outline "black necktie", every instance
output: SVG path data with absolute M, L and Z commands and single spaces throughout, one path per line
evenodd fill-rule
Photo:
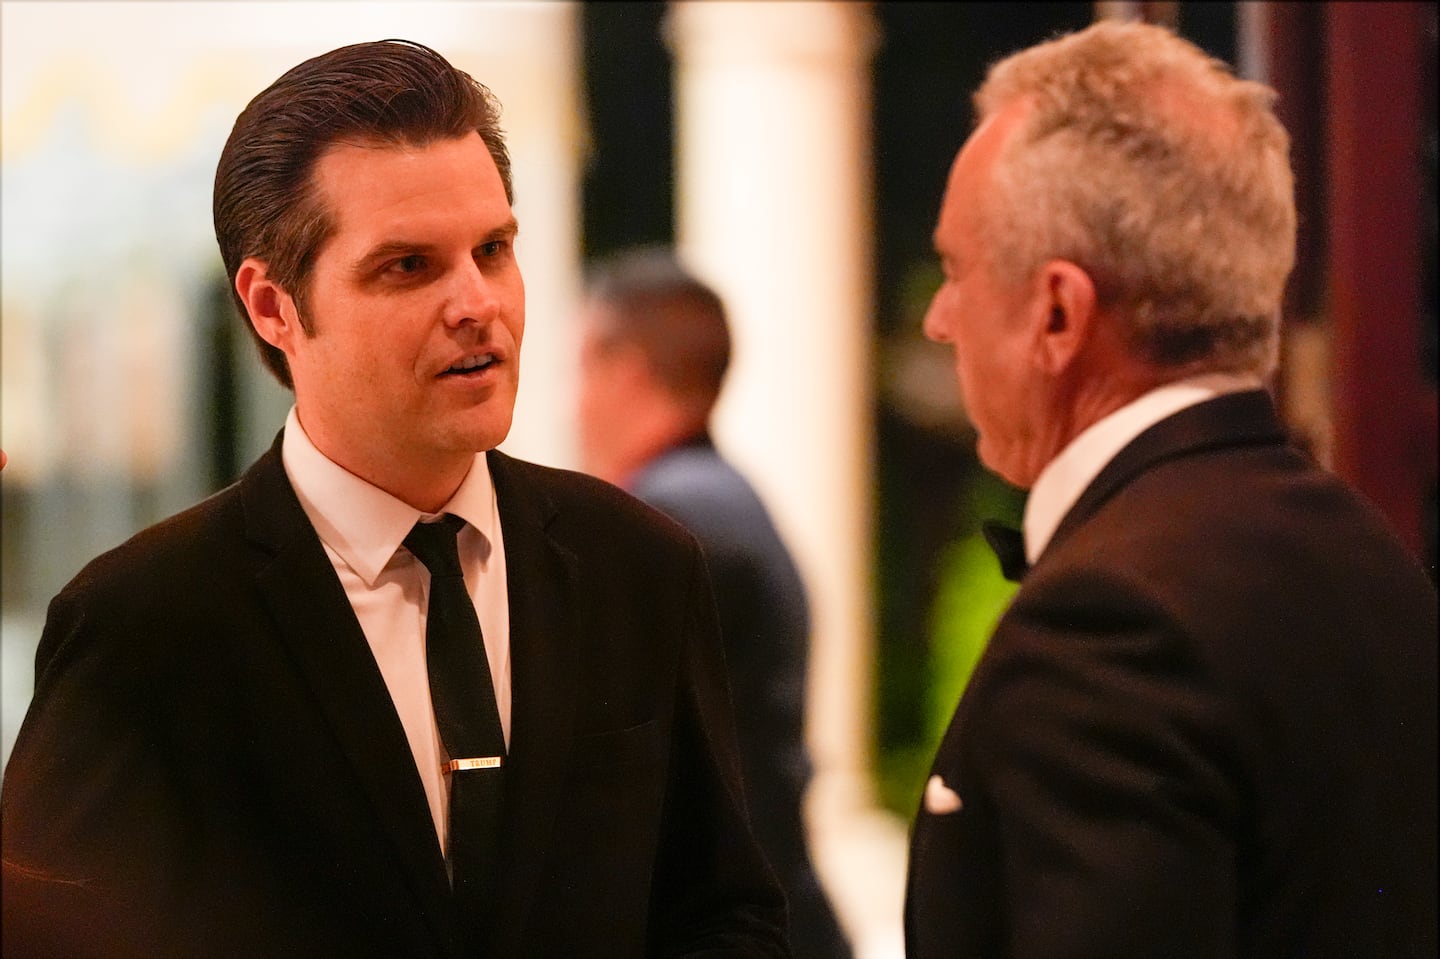
M 457 533 L 465 524 L 460 517 L 448 514 L 437 523 L 417 523 L 403 543 L 427 567 L 431 577 L 426 630 L 426 664 L 436 720 L 449 762 L 445 768 L 450 790 L 448 859 L 451 867 L 452 883 L 461 921 L 481 928 L 493 901 L 496 878 L 495 864 L 506 748 L 480 626 L 463 577 L 458 555 Z
M 1006 579 L 1019 583 L 1029 568 L 1022 531 L 992 520 L 987 520 L 982 523 L 982 534 L 999 560 L 1002 574 Z

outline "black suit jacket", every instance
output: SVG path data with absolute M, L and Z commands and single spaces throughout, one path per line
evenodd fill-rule
M 912 957 L 1434 956 L 1436 951 L 1437 667 L 1436 589 L 1366 502 L 1287 445 L 1267 396 L 1258 392 L 1221 397 L 1175 414 L 1139 436 L 1106 467 L 1071 510 L 998 625 L 943 740 L 932 770 L 959 799 L 948 813 L 921 810 L 914 827 L 906 913 L 906 947 Z
M 283 471 L 277 444 L 235 485 L 93 561 L 53 600 L 37 655 L 35 696 L 6 771 L 0 817 L 6 863 L 4 955 L 500 957 L 783 955 L 783 904 L 747 827 L 712 600 L 698 550 L 688 534 L 641 503 L 587 477 L 489 454 L 507 551 L 514 711 L 504 806 L 500 899 L 487 943 L 460 941 L 433 823 L 401 723 L 343 590 Z

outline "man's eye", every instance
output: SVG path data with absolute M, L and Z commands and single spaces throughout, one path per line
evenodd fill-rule
M 394 272 L 408 274 L 419 272 L 425 265 L 424 257 L 417 255 L 409 255 L 393 261 L 388 269 Z
M 491 257 L 499 255 L 505 249 L 505 241 L 499 240 L 493 240 L 482 244 L 479 249 L 480 255 L 487 257 Z

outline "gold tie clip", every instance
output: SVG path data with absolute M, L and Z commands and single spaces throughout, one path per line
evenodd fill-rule
M 456 772 L 462 769 L 500 769 L 501 756 L 481 756 L 480 759 L 453 759 L 441 766 L 441 773 Z
M 502 764 L 502 757 L 482 757 L 480 758 L 456 759 L 442 765 L 442 773 L 448 773 L 462 770 L 499 768 Z

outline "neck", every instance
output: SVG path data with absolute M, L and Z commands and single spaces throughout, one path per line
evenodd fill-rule
M 424 513 L 437 513 L 455 494 L 473 466 L 475 454 L 466 452 L 442 457 L 429 456 L 422 462 L 417 462 L 400 450 L 369 449 L 363 450 L 337 446 L 323 430 L 312 429 L 297 404 L 296 415 L 310 442 L 323 455 L 341 468 Z
M 425 513 L 437 513 L 452 499 L 469 472 L 474 460 L 472 455 L 461 468 L 446 471 L 443 476 L 431 475 L 426 483 L 402 483 L 397 480 L 392 484 L 388 485 L 370 480 L 375 485 L 411 506 Z
M 1044 418 L 1044 430 L 1027 465 L 1024 488 L 1029 488 L 1045 467 L 1077 437 L 1091 426 L 1170 379 L 1145 363 L 1130 362 L 1109 365 L 1103 370 L 1077 370 L 1057 385 L 1050 401 L 1050 414 Z
M 599 477 L 622 487 L 628 485 L 636 474 L 658 456 L 704 432 L 707 425 L 673 406 L 667 405 L 638 409 L 622 431 L 618 431 L 607 456 L 599 457 L 587 469 Z

